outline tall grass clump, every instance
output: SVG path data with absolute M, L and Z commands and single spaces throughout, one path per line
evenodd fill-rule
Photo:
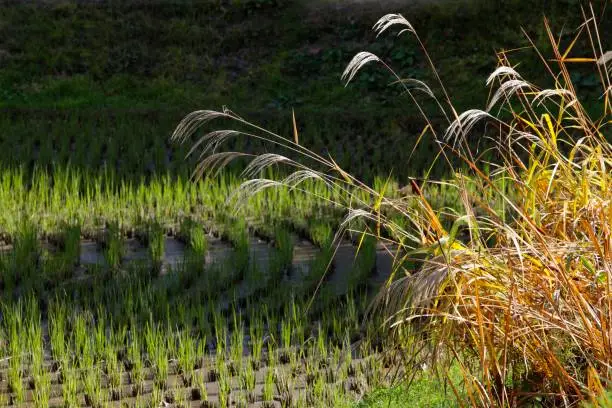
M 460 367 L 464 390 L 457 390 L 449 379 L 447 383 L 457 396 L 466 394 L 465 404 L 475 406 L 513 406 L 537 403 L 547 406 L 569 406 L 584 400 L 596 401 L 612 378 L 611 297 L 612 251 L 612 148 L 609 138 L 612 88 L 611 75 L 612 59 L 601 41 L 598 15 L 593 8 L 581 9 L 585 21 L 570 38 L 556 38 L 547 19 L 543 23 L 548 42 L 542 47 L 525 34 L 534 57 L 550 75 L 550 86 L 540 87 L 521 76 L 514 51 L 502 51 L 497 54 L 497 67 L 484 83 L 492 90 L 486 108 L 457 112 L 429 55 L 412 24 L 398 13 L 384 16 L 373 26 L 378 35 L 396 28 L 416 41 L 436 82 L 434 88 L 415 78 L 403 79 L 379 57 L 368 52 L 357 53 L 342 75 L 348 84 L 368 62 L 383 64 L 422 116 L 425 128 L 406 148 L 412 150 L 423 138 L 433 138 L 440 150 L 428 168 L 444 164 L 452 170 L 443 185 L 459 197 L 453 208 L 439 208 L 428 197 L 439 181 L 411 179 L 403 197 L 387 196 L 386 183 L 373 189 L 339 167 L 333 159 L 324 157 L 298 144 L 297 132 L 286 138 L 247 122 L 230 110 L 193 112 L 183 119 L 172 136 L 183 141 L 212 119 L 230 119 L 249 130 L 233 132 L 213 131 L 197 142 L 205 155 L 199 168 L 217 169 L 234 158 L 248 155 L 218 150 L 225 139 L 242 136 L 266 140 L 280 152 L 254 156 L 244 172 L 247 179 L 236 194 L 245 200 L 264 189 L 280 186 L 298 189 L 305 180 L 320 180 L 331 189 L 345 191 L 347 199 L 332 204 L 344 206 L 347 215 L 337 234 L 355 225 L 364 225 L 359 232 L 387 243 L 396 251 L 394 272 L 378 296 L 372 310 L 385 316 L 384 332 L 392 342 L 388 352 L 398 352 L 408 373 L 424 363 L 443 376 L 453 367 Z M 593 96 L 578 88 L 570 71 L 588 66 L 597 75 L 603 91 Z M 254 178 L 270 166 L 285 166 L 292 169 L 284 179 Z M 436 106 L 439 120 L 426 113 L 426 106 Z M 593 118 L 592 111 L 603 113 Z

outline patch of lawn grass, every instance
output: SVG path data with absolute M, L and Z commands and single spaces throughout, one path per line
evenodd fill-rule
M 354 408 L 393 408 L 416 407 L 447 408 L 459 406 L 454 395 L 450 389 L 445 391 L 441 382 L 431 378 L 421 378 L 413 383 L 410 387 L 402 384 L 386 388 L 380 388 L 366 395 L 364 399 L 354 405 Z

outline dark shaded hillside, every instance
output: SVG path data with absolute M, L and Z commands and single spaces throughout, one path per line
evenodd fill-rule
M 121 173 L 140 174 L 170 170 L 186 173 L 181 156 L 167 146 L 166 139 L 176 122 L 190 110 L 228 106 L 245 116 L 278 130 L 289 129 L 291 108 L 295 108 L 304 141 L 320 151 L 328 148 L 344 165 L 365 173 L 395 170 L 395 174 L 421 173 L 419 158 L 412 164 L 404 164 L 411 149 L 410 140 L 424 125 L 399 89 L 388 85 L 392 78 L 378 66 L 369 67 L 346 89 L 339 76 L 354 53 L 366 49 L 384 57 L 403 77 L 417 77 L 434 85 L 424 58 L 409 35 L 398 39 L 390 34 L 376 40 L 370 26 L 385 12 L 402 12 L 415 24 L 459 110 L 484 105 L 488 92 L 483 81 L 496 65 L 494 51 L 521 47 L 527 44 L 520 26 L 547 52 L 542 16 L 548 14 L 556 33 L 564 32 L 563 41 L 569 42 L 580 19 L 579 1 L 452 1 L 413 5 L 408 1 L 395 1 L 383 7 L 380 2 L 321 2 L 315 5 L 295 0 L 222 0 L 212 1 L 122 2 L 83 2 L 65 1 L 39 2 L 3 1 L 0 17 L 0 106 L 4 112 L 0 121 L 0 163 L 31 167 L 37 158 L 41 165 L 70 163 L 96 171 L 104 162 Z M 520 68 L 525 77 L 536 79 L 546 75 L 531 51 L 519 51 L 527 58 Z M 594 73 L 583 72 L 577 80 L 587 94 L 599 91 Z M 123 167 L 118 163 L 141 162 L 133 167 Z M 612 31 L 608 22 L 601 38 Z

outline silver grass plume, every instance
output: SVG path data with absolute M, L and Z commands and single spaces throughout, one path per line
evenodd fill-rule
M 533 104 L 541 105 L 546 99 L 556 96 L 559 96 L 563 98 L 567 96 L 570 99 L 576 99 L 573 93 L 566 89 L 560 88 L 558 89 L 545 89 L 537 93 L 535 97 L 533 98 L 532 103 Z
M 282 163 L 295 163 L 290 159 L 284 156 L 278 154 L 270 153 L 265 153 L 256 156 L 247 166 L 241 174 L 247 178 L 250 178 L 255 176 L 262 171 L 271 166 L 275 164 Z
M 222 112 L 207 110 L 199 110 L 190 113 L 183 118 L 178 125 L 171 136 L 171 140 L 175 141 L 177 140 L 183 142 L 190 136 L 200 127 L 210 121 L 217 118 L 222 117 L 228 118 L 231 117 L 229 114 Z
M 486 111 L 490 111 L 493 107 L 502 97 L 509 98 L 520 89 L 525 88 L 532 88 L 532 85 L 525 81 L 520 79 L 512 79 L 506 81 L 502 83 L 500 87 L 493 96 L 487 107 Z
M 377 33 L 377 37 L 391 27 L 395 25 L 400 25 L 406 27 L 398 33 L 398 36 L 405 32 L 415 33 L 414 29 L 410 22 L 400 14 L 387 14 L 379 19 L 373 26 L 373 30 Z
M 445 133 L 444 138 L 447 141 L 451 141 L 455 144 L 466 135 L 467 135 L 477 122 L 484 118 L 490 118 L 494 119 L 494 117 L 487 112 L 477 109 L 471 109 L 460 114 L 450 125 Z
M 494 72 L 490 74 L 486 81 L 486 86 L 488 86 L 496 79 L 503 76 L 510 76 L 514 78 L 512 79 L 522 79 L 518 72 L 513 69 L 512 67 L 506 66 L 499 66 Z
M 346 82 L 345 86 L 349 84 L 354 77 L 363 66 L 372 61 L 379 62 L 380 60 L 377 56 L 367 51 L 363 51 L 356 54 L 346 67 L 341 77 L 341 80 Z

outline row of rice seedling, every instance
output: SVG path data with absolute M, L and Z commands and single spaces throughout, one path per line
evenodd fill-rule
M 81 404 L 100 406 L 127 398 L 141 401 L 162 400 L 179 404 L 190 398 L 226 402 L 230 399 L 248 404 L 256 399 L 308 406 L 316 399 L 343 393 L 337 379 L 324 381 L 328 376 L 312 377 L 321 391 L 311 395 L 306 393 L 305 374 L 314 375 L 315 368 L 339 363 L 340 349 L 348 347 L 347 339 L 361 336 L 359 322 L 367 301 L 365 297 L 347 297 L 343 306 L 331 292 L 320 298 L 326 306 L 309 308 L 313 292 L 312 280 L 287 281 L 292 266 L 293 238 L 286 229 L 276 227 L 268 270 L 259 271 L 250 252 L 250 240 L 245 219 L 227 219 L 223 233 L 232 244 L 232 258 L 216 263 L 205 262 L 209 237 L 201 223 L 184 218 L 178 234 L 187 244 L 184 261 L 172 266 L 163 274 L 151 273 L 158 265 L 133 261 L 125 262 L 126 238 L 120 222 L 111 222 L 97 235 L 105 265 L 82 265 L 79 261 L 80 224 L 66 224 L 51 242 L 54 250 L 44 249 L 30 226 L 13 241 L 13 249 L 1 257 L 0 280 L 3 284 L 2 301 L 6 309 L 1 316 L 0 354 L 10 356 L 5 369 L 8 384 L 2 396 L 15 405 L 25 401 L 36 406 L 54 405 L 75 406 Z M 154 260 L 163 250 L 165 232 L 158 223 L 151 222 L 138 238 Z M 305 351 L 317 332 L 319 349 L 329 351 L 315 359 L 315 354 Z M 25 285 L 28 281 L 40 281 L 46 273 L 58 280 L 55 284 Z M 56 259 L 66 259 L 66 273 L 52 275 Z M 256 291 L 236 291 L 236 284 L 241 281 L 257 287 Z M 7 284 L 17 269 L 21 274 L 16 286 Z M 23 275 L 22 268 L 12 269 L 17 259 L 30 273 Z M 32 335 L 19 337 L 25 323 Z M 24 308 L 18 299 L 32 292 Z M 350 310 L 348 317 L 335 314 L 334 310 Z M 327 266 L 320 265 L 316 272 L 320 276 Z M 302 366 L 310 367 L 306 374 Z
M 283 406 L 309 406 L 326 401 L 336 404 L 341 400 L 358 398 L 368 386 L 367 381 L 383 374 L 367 374 L 367 349 L 353 356 L 351 337 L 367 338 L 373 334 L 373 327 L 360 331 L 360 316 L 356 313 L 339 316 L 340 311 L 349 307 L 364 313 L 365 299 L 350 296 L 339 300 L 336 308 L 328 308 L 320 317 L 307 315 L 305 303 L 297 298 L 280 308 L 270 309 L 264 299 L 245 308 L 233 302 L 225 312 L 215 302 L 199 311 L 209 316 L 205 323 L 174 315 L 154 316 L 154 310 L 145 321 L 137 322 L 136 315 L 129 316 L 128 322 L 118 321 L 108 307 L 114 298 L 105 298 L 106 302 L 96 302 L 98 309 L 91 309 L 89 304 L 65 295 L 57 295 L 42 311 L 38 305 L 39 300 L 30 296 L 26 302 L 3 303 L 0 337 L 3 355 L 10 356 L 6 365 L 0 367 L 1 378 L 8 378 L 8 387 L 0 386 L 1 392 L 11 404 L 27 403 L 36 406 L 105 406 L 114 401 L 137 399 L 142 402 L 163 401 L 183 406 L 194 400 L 226 406 L 232 401 L 244 406 L 257 401 L 270 404 L 276 399 Z M 337 336 L 328 336 L 329 329 L 338 331 Z M 116 298 L 121 303 L 130 299 Z M 321 322 L 316 325 L 312 323 L 315 318 Z
M 188 218 L 201 222 L 237 217 L 268 230 L 267 235 L 274 235 L 274 226 L 283 223 L 320 245 L 319 238 L 308 233 L 312 224 L 335 226 L 345 212 L 337 203 L 350 203 L 364 207 L 373 202 L 373 196 L 358 189 L 329 187 L 317 180 L 304 180 L 298 188 L 266 188 L 262 185 L 252 184 L 248 188 L 238 189 L 244 179 L 226 171 L 216 178 L 206 178 L 193 183 L 185 179 L 168 175 L 154 177 L 147 181 L 126 181 L 108 172 L 94 174 L 68 168 L 49 171 L 37 170 L 29 177 L 22 169 L 0 169 L 0 240 L 10 244 L 26 226 L 35 226 L 37 235 L 52 242 L 61 241 L 61 236 L 69 226 L 79 225 L 81 237 L 94 238 L 109 224 L 116 224 L 128 236 L 139 235 L 147 237 L 153 224 L 159 224 L 166 233 L 177 234 L 183 219 Z M 452 205 L 457 202 L 458 190 L 441 185 L 427 190 L 433 202 Z M 386 183 L 386 191 L 389 196 L 401 194 L 393 183 Z M 277 179 L 280 172 L 267 174 Z M 249 194 L 254 188 L 260 192 L 255 195 Z
M 40 118 L 25 120 L 18 118 L 3 117 L 0 123 L 4 136 L 0 141 L 4 149 L 11 145 L 11 154 L 6 156 L 6 163 L 26 166 L 30 168 L 37 166 L 52 168 L 60 164 L 70 163 L 76 167 L 85 169 L 106 167 L 120 174 L 122 178 L 134 178 L 134 174 L 143 175 L 173 171 L 188 175 L 190 170 L 181 162 L 187 150 L 181 147 L 168 147 L 164 137 L 154 121 L 123 117 L 119 118 L 112 114 L 102 115 L 71 111 L 69 115 L 58 119 L 55 115 L 44 119 Z M 14 146 L 15 139 L 20 141 L 18 148 Z M 49 127 L 49 120 L 55 125 Z M 179 160 L 172 160 L 173 155 Z M 160 137 L 150 137 L 156 134 Z
M 91 174 L 72 169 L 57 169 L 51 172 L 39 170 L 29 177 L 20 169 L 1 169 L 0 175 L 0 239 L 11 243 L 26 222 L 30 225 L 35 225 L 39 236 L 52 239 L 60 233 L 66 225 L 80 225 L 82 236 L 93 237 L 108 223 L 119 223 L 122 230 L 132 235 L 137 230 L 146 235 L 146 226 L 157 222 L 170 232 L 175 232 L 183 218 L 188 217 L 201 221 L 229 217 L 232 209 L 232 192 L 240 183 L 240 178 L 227 173 L 216 179 L 205 179 L 195 183 L 168 175 L 155 177 L 148 181 L 128 182 L 118 178 L 111 173 Z M 281 220 L 285 218 L 298 219 L 311 217 L 324 210 L 304 191 L 286 189 L 275 194 L 263 192 L 256 198 L 250 198 L 240 207 L 237 215 L 252 222 L 261 222 L 265 219 Z M 311 191 L 348 197 L 348 193 L 340 191 L 332 192 L 323 189 L 313 180 L 306 188 Z
M 258 254 L 252 253 L 244 221 L 231 222 L 233 229 L 231 241 L 234 247 L 228 250 L 228 257 L 221 257 L 218 262 L 207 261 L 206 251 L 208 237 L 202 225 L 191 221 L 184 221 L 182 236 L 191 235 L 190 241 L 176 263 L 165 264 L 166 272 L 160 280 L 169 294 L 176 294 L 186 287 L 192 292 L 203 293 L 204 289 L 210 293 L 225 292 L 240 281 L 244 289 L 241 296 L 248 295 L 253 296 L 275 282 L 282 284 L 279 290 L 302 288 L 304 294 L 312 293 L 319 287 L 322 278 L 333 272 L 333 247 L 329 246 L 314 254 L 314 259 L 294 272 L 292 262 L 294 248 L 292 235 L 282 228 L 277 229 L 276 238 L 263 255 L 269 257 L 265 265 L 257 261 Z M 59 290 L 68 290 L 74 285 L 79 285 L 79 290 L 86 292 L 85 296 L 93 301 L 104 293 L 96 284 L 105 280 L 117 281 L 124 278 L 145 282 L 150 282 L 160 276 L 159 265 L 152 257 L 145 258 L 152 250 L 153 239 L 141 248 L 144 258 L 125 258 L 126 241 L 117 224 L 110 224 L 100 235 L 98 249 L 102 254 L 97 263 L 81 263 L 78 256 L 78 226 L 66 226 L 67 244 L 59 243 L 54 250 L 41 250 L 42 254 L 28 263 L 22 262 L 21 270 L 36 270 L 36 279 L 24 281 L 28 284 L 14 284 L 12 263 L 14 258 L 19 256 L 20 239 L 14 248 L 0 256 L 0 281 L 5 294 L 18 298 L 22 294 L 33 290 L 37 294 Z M 368 251 L 360 251 L 354 265 L 361 265 Z M 366 274 L 352 281 L 359 282 L 370 279 Z M 61 260 L 62 272 L 58 274 L 55 268 L 61 264 L 56 261 Z M 159 241 L 165 238 L 163 232 L 157 231 Z M 121 296 L 132 287 L 128 285 L 121 290 Z M 31 245 L 41 245 L 33 237 Z M 116 288 L 112 285 L 106 285 L 109 290 Z
M 5 155 L 3 162 L 10 165 L 23 166 L 29 170 L 38 166 L 52 168 L 70 163 L 74 168 L 89 169 L 108 168 L 124 179 L 135 179 L 169 172 L 187 177 L 193 169 L 193 162 L 183 160 L 190 146 L 174 146 L 167 143 L 167 135 L 177 118 L 176 113 L 154 111 L 155 120 L 149 115 L 119 114 L 115 109 L 110 112 L 91 112 L 67 109 L 42 117 L 18 110 L 0 119 L 0 129 L 4 130 L 0 143 Z M 317 153 L 334 152 L 339 164 L 356 171 L 365 179 L 371 181 L 378 174 L 391 170 L 391 165 L 380 159 L 381 152 L 393 152 L 393 163 L 405 163 L 411 152 L 396 146 L 405 136 L 404 132 L 395 131 L 393 136 L 378 139 L 378 143 L 367 147 L 362 143 L 355 143 L 355 132 L 377 136 L 381 130 L 377 128 L 381 123 L 372 119 L 352 117 L 351 130 L 346 133 L 345 127 L 341 126 L 335 115 L 333 120 L 326 114 L 327 125 L 323 125 L 320 118 L 298 117 L 300 127 L 308 129 L 300 135 L 300 141 L 312 147 Z M 393 172 L 400 177 L 419 175 L 426 164 L 426 158 L 432 154 L 433 142 L 426 146 L 417 146 L 409 166 L 393 166 Z M 247 147 L 240 137 L 230 141 L 236 151 L 243 151 Z M 275 120 L 277 128 L 289 130 L 290 122 L 283 119 Z M 165 120 L 161 130 L 157 117 L 161 115 Z M 435 169 L 438 174 L 443 174 L 443 169 Z M 14 140 L 20 140 L 19 146 L 15 146 Z M 337 131 L 341 131 L 343 135 L 338 137 Z M 364 137 L 364 141 L 373 139 Z

